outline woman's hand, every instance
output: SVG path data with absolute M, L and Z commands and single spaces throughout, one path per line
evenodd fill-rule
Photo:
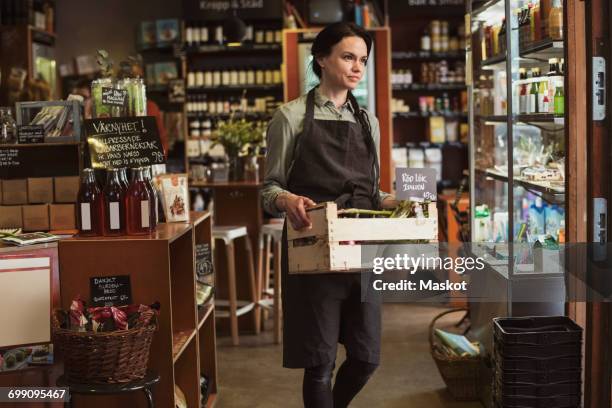
M 277 196 L 275 203 L 277 207 L 280 211 L 286 212 L 288 218 L 295 230 L 313 227 L 311 221 L 305 209 L 315 206 L 317 204 L 312 200 L 304 196 L 300 196 L 290 193 L 282 193 Z
M 385 197 L 381 203 L 382 210 L 383 209 L 394 209 L 399 205 L 399 201 L 392 195 Z

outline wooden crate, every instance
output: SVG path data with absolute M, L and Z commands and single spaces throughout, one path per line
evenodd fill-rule
M 361 255 L 363 243 L 381 244 L 386 242 L 412 240 L 420 240 L 437 241 L 438 235 L 438 222 L 436 204 L 430 202 L 428 218 L 338 218 L 338 212 L 337 205 L 331 201 L 308 210 L 312 224 L 312 228 L 307 230 L 294 230 L 289 222 L 287 232 L 288 248 L 289 273 L 294 274 L 350 272 L 361 268 Z M 360 244 L 350 244 L 356 240 Z

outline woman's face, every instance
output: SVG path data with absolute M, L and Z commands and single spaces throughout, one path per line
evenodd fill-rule
M 362 78 L 365 71 L 367 60 L 367 47 L 365 42 L 361 37 L 353 36 L 344 38 L 332 48 L 331 52 L 328 56 L 317 59 L 322 69 L 322 80 L 332 86 L 352 90 L 356 87 Z

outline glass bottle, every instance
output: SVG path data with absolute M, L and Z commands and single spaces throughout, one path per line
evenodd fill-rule
M 554 112 L 555 116 L 564 116 L 564 93 L 563 84 L 561 83 L 557 83 L 556 90 L 554 97 Z
M 158 213 L 159 199 L 158 192 L 153 182 L 152 175 L 152 170 L 150 166 L 145 168 L 145 177 L 149 190 L 152 199 L 150 203 L 150 219 L 151 231 L 153 232 L 159 222 L 159 211 Z
M 538 113 L 548 113 L 549 108 L 548 103 L 549 105 L 548 94 L 548 81 L 542 81 L 539 83 L 538 98 Z
M 103 235 L 104 205 L 104 197 L 96 181 L 94 170 L 90 168 L 83 169 L 77 201 L 77 215 L 79 235 L 87 237 L 94 236 L 99 236 Z
M 0 144 L 13 144 L 17 143 L 17 130 L 16 123 L 12 115 L 10 107 L 0 107 Z
M 107 180 L 103 191 L 104 195 L 104 236 L 117 236 L 125 234 L 125 200 L 124 187 L 121 178 L 121 173 L 120 169 L 109 169 L 107 172 Z
M 421 37 L 420 42 L 420 47 L 422 51 L 430 51 L 431 49 L 431 38 L 430 38 L 428 30 L 426 29 Z
M 528 84 L 524 83 L 520 85 L 519 98 L 519 113 L 523 114 L 527 112 L 527 98 L 528 100 L 527 91 L 527 85 Z M 527 78 L 526 71 L 524 68 L 520 68 L 519 73 L 520 71 L 520 78 L 521 80 L 525 80 Z
M 553 40 L 563 40 L 563 9 L 560 0 L 554 0 L 548 18 L 548 33 L 549 37 Z
M 145 172 L 143 168 L 137 168 L 133 170 L 133 176 L 126 196 L 127 230 L 128 235 L 145 235 L 150 233 L 151 224 L 150 209 L 152 198 L 149 190 L 148 183 L 145 178 Z
M 532 82 L 528 99 L 528 106 L 527 113 L 531 114 L 539 112 L 538 111 L 538 107 L 537 103 L 538 99 L 538 89 L 537 82 L 533 81 L 535 82 Z M 537 74 L 535 70 L 533 70 L 532 73 L 532 78 L 536 78 Z
M 126 168 L 121 168 L 120 171 L 120 179 L 124 192 L 124 196 L 129 186 L 129 183 L 127 173 L 128 169 Z

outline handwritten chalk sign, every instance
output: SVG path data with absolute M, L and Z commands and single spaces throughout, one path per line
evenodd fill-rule
M 102 87 L 102 104 L 110 106 L 115 106 L 124 107 L 127 95 L 127 90 L 123 89 L 119 89 L 108 87 Z
M 210 274 L 213 272 L 212 256 L 211 252 L 210 245 L 206 243 L 202 244 L 197 244 L 195 248 L 195 253 L 196 273 L 198 276 L 202 276 Z
M 20 165 L 19 150 L 15 148 L 9 148 L 7 149 L 0 149 L 0 167 L 15 167 Z
M 109 169 L 125 167 L 131 168 L 159 164 L 163 164 L 165 160 L 162 147 L 157 128 L 155 117 L 148 116 L 146 117 L 132 117 L 110 118 L 90 119 L 85 121 L 85 129 L 87 136 L 87 140 L 93 168 L 98 169 Z
M 131 284 L 129 275 L 121 275 L 119 276 L 97 277 L 90 278 L 90 291 L 91 305 L 98 307 L 99 306 L 122 306 L 132 304 Z
M 400 200 L 432 201 L 436 201 L 437 197 L 436 174 L 436 170 L 432 168 L 396 168 L 396 198 Z
M 26 143 L 43 143 L 45 134 L 44 127 L 41 125 L 22 125 L 18 127 L 18 142 L 21 144 Z

